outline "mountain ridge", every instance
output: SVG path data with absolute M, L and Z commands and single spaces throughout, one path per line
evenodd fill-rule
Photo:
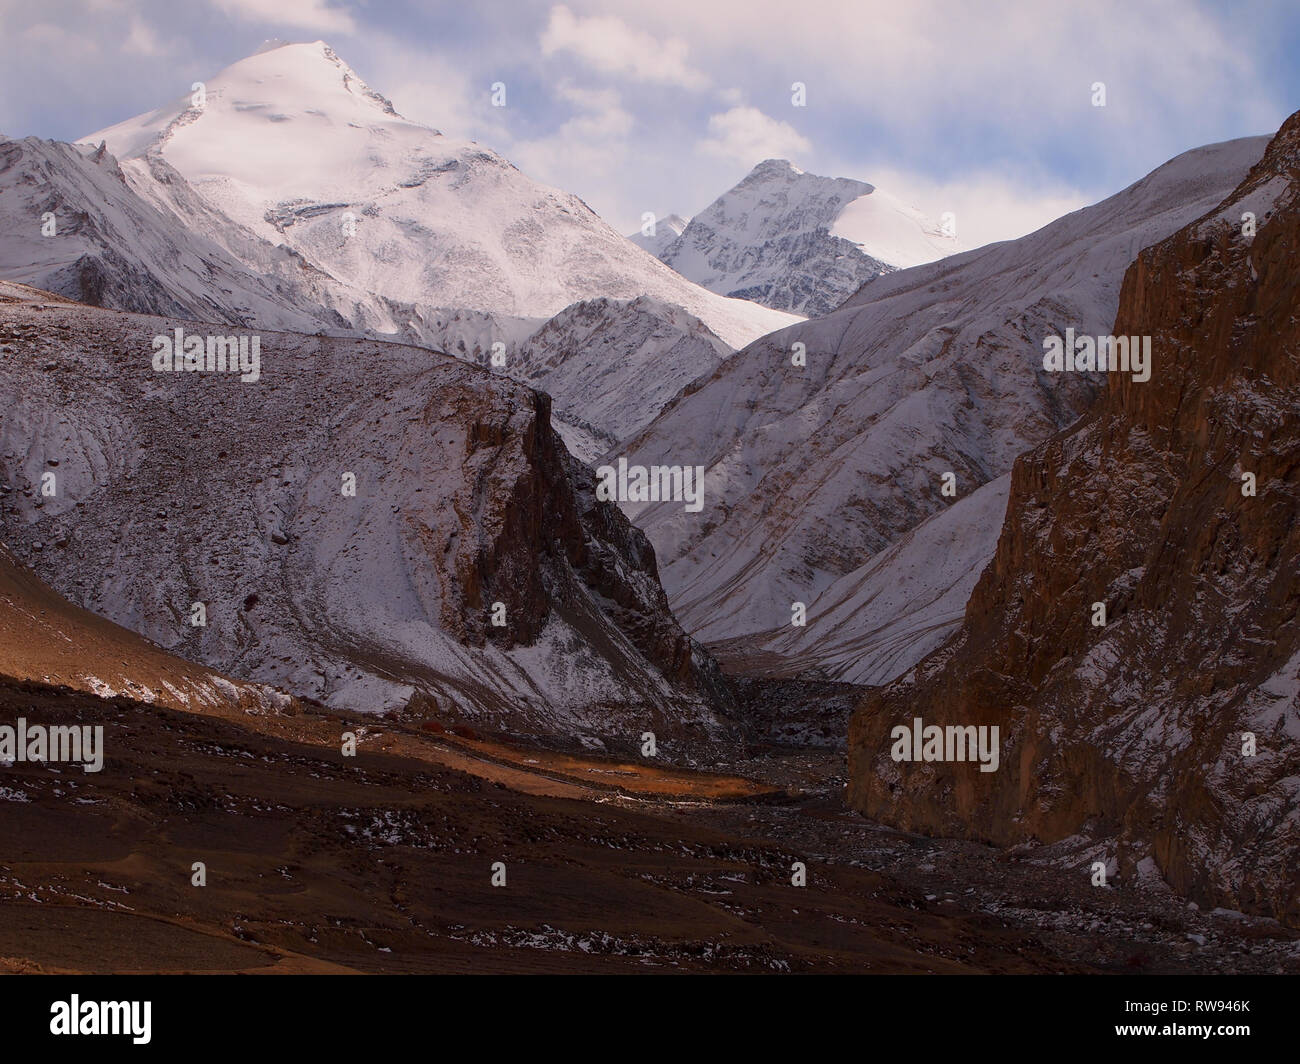
M 698 758 L 715 743 L 737 740 L 729 691 L 710 658 L 686 636 L 668 610 L 649 543 L 614 506 L 597 501 L 592 473 L 570 456 L 549 427 L 549 397 L 448 355 L 371 340 L 261 332 L 258 381 L 213 373 L 160 373 L 153 367 L 154 335 L 211 334 L 214 325 L 89 308 L 0 282 L 0 342 L 9 371 L 0 423 L 0 472 L 7 486 L 0 521 L 13 554 L 71 601 L 141 634 L 178 655 L 342 708 L 383 711 L 424 699 L 445 715 L 508 732 L 628 745 L 647 728 L 656 731 L 665 758 Z M 193 602 L 205 603 L 206 625 L 188 623 Z M 49 472 L 58 490 L 40 491 Z

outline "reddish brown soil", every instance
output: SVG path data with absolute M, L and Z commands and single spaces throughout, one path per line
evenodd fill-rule
M 107 756 L 103 772 L 21 763 L 0 771 L 0 967 L 12 971 L 473 972 L 686 970 L 940 972 L 1082 970 L 1053 956 L 1033 936 L 994 918 L 953 909 L 928 912 L 918 896 L 882 873 L 809 859 L 808 886 L 792 887 L 790 869 L 800 852 L 707 825 L 676 806 L 728 791 L 723 779 L 607 763 L 618 784 L 662 793 L 660 798 L 626 798 L 596 783 L 602 762 L 508 750 L 495 743 L 444 743 L 414 728 L 365 739 L 356 758 L 343 758 L 334 742 L 341 722 L 312 716 L 222 719 L 27 685 L 0 684 L 0 722 L 103 723 Z M 195 860 L 207 864 L 207 886 L 190 885 Z M 492 863 L 506 863 L 507 886 L 491 886 Z

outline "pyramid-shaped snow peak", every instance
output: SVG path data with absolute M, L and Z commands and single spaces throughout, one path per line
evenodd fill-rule
M 150 159 L 168 162 L 213 206 L 268 240 L 287 245 L 338 279 L 383 297 L 415 305 L 464 308 L 546 318 L 582 299 L 653 297 L 689 310 L 733 346 L 791 322 L 792 318 L 740 300 L 720 299 L 690 283 L 616 233 L 576 196 L 535 182 L 494 152 L 403 117 L 388 99 L 367 85 L 327 44 L 319 41 L 272 48 L 241 60 L 204 82 L 202 88 L 162 109 L 90 135 L 86 142 L 103 141 L 138 176 L 150 171 Z

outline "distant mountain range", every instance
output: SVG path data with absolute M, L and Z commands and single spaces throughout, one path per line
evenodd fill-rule
M 32 138 L 0 141 L 0 220 L 11 235 L 0 248 L 0 276 L 106 308 L 292 331 L 386 338 L 461 354 L 503 374 L 543 386 L 557 398 L 556 424 L 584 458 L 591 458 L 647 423 L 681 386 L 744 343 L 797 317 L 703 290 L 625 241 L 575 197 L 532 181 L 496 154 L 403 119 L 323 42 L 266 49 L 207 80 L 202 98 L 185 98 L 69 145 Z M 593 373 L 619 395 L 577 411 L 569 397 L 590 399 Z M 581 316 L 580 335 L 569 336 L 566 322 Z M 584 354 L 567 367 L 581 338 Z
M 259 709 L 294 694 L 340 709 L 410 709 L 558 744 L 632 751 L 648 729 L 668 760 L 703 762 L 755 736 L 743 706 L 758 706 L 765 735 L 849 741 L 851 804 L 898 827 L 1016 844 L 1094 834 L 1128 876 L 1163 876 L 1190 895 L 1297 921 L 1294 873 L 1298 728 L 1296 220 L 1300 126 L 1187 151 L 1116 194 L 1017 240 L 964 251 L 948 229 L 863 181 L 815 176 L 770 158 L 690 221 L 672 215 L 626 240 L 571 194 L 534 182 L 493 151 L 406 120 L 322 42 L 268 48 L 211 77 L 202 90 L 72 144 L 0 138 L 0 623 L 16 642 L 30 613 L 49 655 L 8 654 L 0 673 L 174 705 L 191 700 Z M 1002 728 L 1002 766 L 986 780 L 970 764 L 899 768 L 886 737 L 919 715 L 940 724 Z M 1045 337 L 1115 333 L 1153 337 L 1160 371 L 1146 384 L 1092 371 L 1054 372 L 1042 361 Z M 234 333 L 260 342 L 257 379 L 157 368 L 153 355 L 180 330 L 215 351 Z M 700 506 L 656 495 L 598 496 L 596 466 L 619 462 L 667 486 L 691 473 Z M 865 687 L 850 733 L 832 726 Z M 87 647 L 84 674 L 61 643 Z

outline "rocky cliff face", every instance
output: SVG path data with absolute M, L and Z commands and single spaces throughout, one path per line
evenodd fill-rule
M 1204 903 L 1300 919 L 1300 519 L 1300 120 L 1289 119 L 1250 174 L 1220 207 L 1142 253 L 1126 274 L 1113 334 L 1152 336 L 1155 365 L 1149 383 L 1118 373 L 1082 421 L 1016 461 L 1009 504 L 996 555 L 976 586 L 958 635 L 904 678 L 866 698 L 851 721 L 849 801 L 863 813 L 912 830 L 977 837 L 1003 845 L 1083 834 L 1105 840 L 1121 879 L 1157 869 L 1172 887 Z M 908 763 L 891 759 L 891 728 L 919 717 L 927 724 L 1000 726 L 1001 767 L 986 774 L 970 763 Z M 1094 626 L 1094 603 L 1105 603 L 1105 626 Z M 1255 494 L 1243 494 L 1244 474 L 1254 474 Z M 1254 216 L 1257 232 L 1242 231 L 1246 214 Z
M 179 655 L 347 708 L 380 710 L 403 704 L 419 692 L 445 711 L 494 728 L 569 738 L 636 741 L 643 730 L 656 731 L 666 757 L 698 755 L 700 743 L 727 733 L 728 694 L 711 661 L 686 637 L 668 610 L 648 542 L 613 505 L 595 501 L 593 474 L 571 458 L 549 425 L 549 397 L 445 355 L 375 341 L 260 333 L 260 377 L 247 383 L 229 372 L 155 372 L 153 337 L 229 331 L 199 323 L 94 310 L 7 285 L 11 302 L 0 301 L 0 340 L 6 364 L 0 430 L 3 532 L 17 556 L 73 601 L 146 636 Z M 206 626 L 191 623 L 195 602 L 205 604 Z

